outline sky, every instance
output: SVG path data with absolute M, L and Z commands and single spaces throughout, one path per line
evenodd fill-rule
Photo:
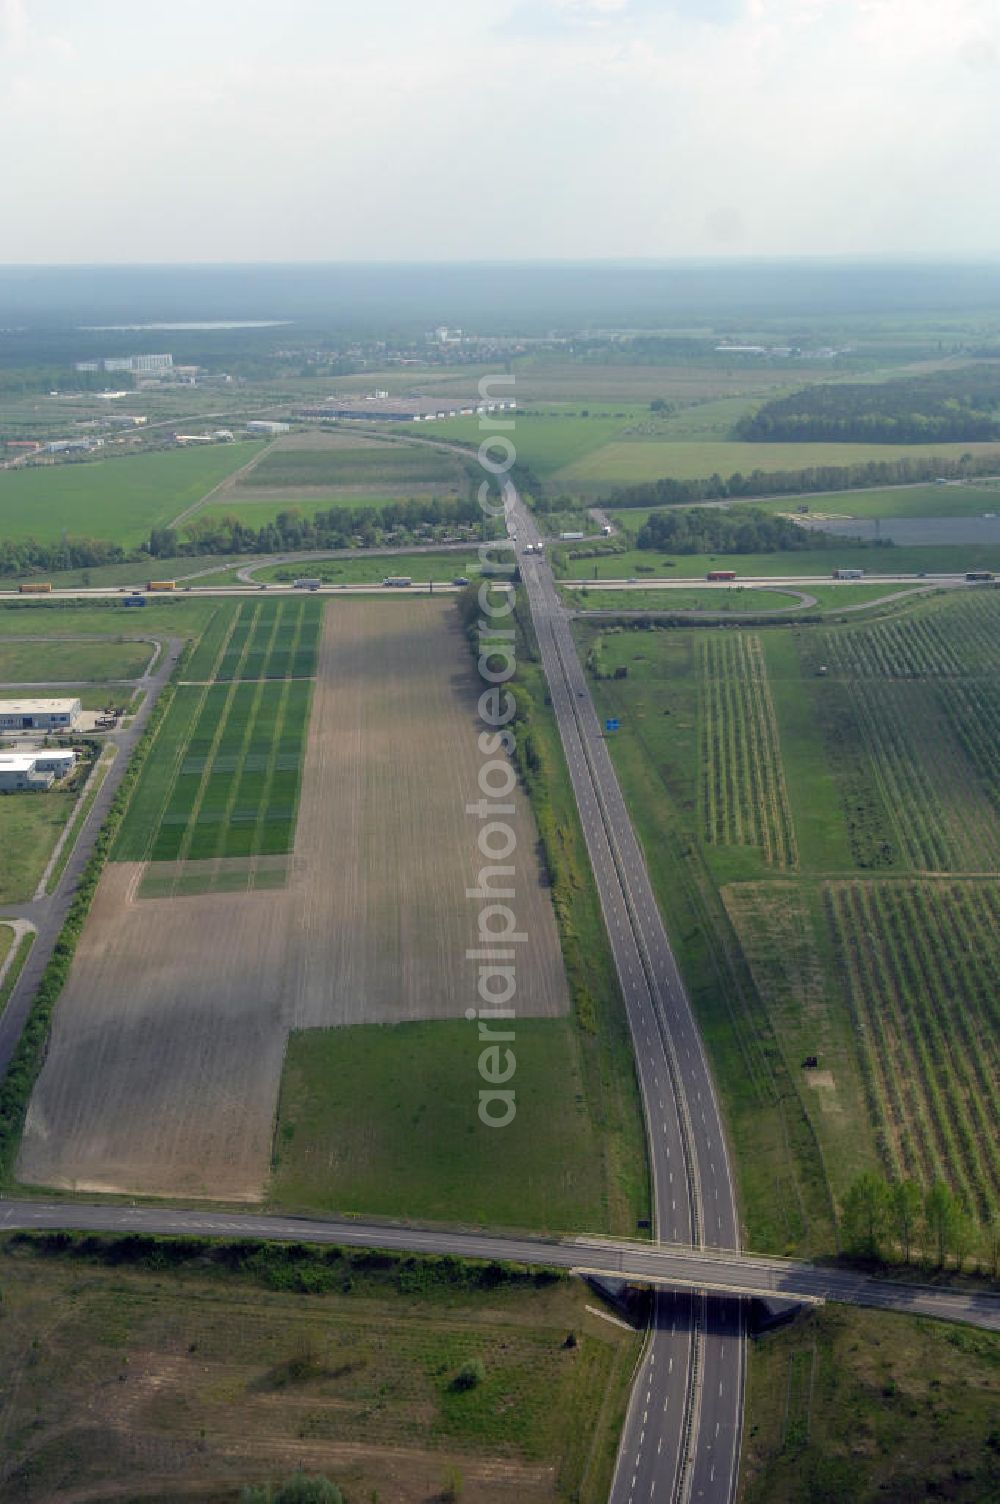
M 6 263 L 552 259 L 847 255 L 1000 258 L 1000 197 L 995 184 L 1000 115 L 1000 2 L 994 0 L 538 0 L 54 0 L 0 0 L 1 260 Z

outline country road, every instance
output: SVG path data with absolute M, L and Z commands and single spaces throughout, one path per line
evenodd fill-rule
M 559 1238 L 439 1228 L 251 1212 L 229 1212 L 168 1206 L 0 1198 L 0 1232 L 71 1230 L 119 1235 L 136 1234 L 289 1242 L 379 1249 L 424 1255 L 444 1255 L 543 1266 L 680 1289 L 735 1291 L 746 1297 L 814 1303 L 835 1302 L 967 1324 L 991 1331 L 1000 1331 L 1000 1295 L 948 1286 L 935 1286 L 881 1279 L 853 1270 L 750 1255 L 733 1250 L 709 1250 L 600 1238 Z

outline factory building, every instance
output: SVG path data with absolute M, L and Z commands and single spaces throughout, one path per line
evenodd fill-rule
M 246 423 L 245 428 L 246 433 L 252 436 L 274 436 L 290 432 L 290 425 L 282 422 L 263 420 L 251 420 Z
M 0 731 L 21 731 L 25 730 L 62 731 L 74 729 L 82 710 L 81 699 L 71 699 L 46 699 L 0 700 Z

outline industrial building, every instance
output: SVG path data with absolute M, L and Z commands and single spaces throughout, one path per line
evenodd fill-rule
M 76 725 L 82 712 L 81 699 L 46 699 L 0 700 L 0 731 L 40 730 L 45 731 L 72 730 Z
M 246 423 L 245 430 L 248 435 L 255 436 L 276 436 L 290 431 L 290 424 L 281 422 L 264 420 L 251 420 Z
M 32 752 L 0 754 L 0 792 L 48 790 L 56 779 L 61 779 L 71 772 L 75 763 L 75 754 L 71 751 L 53 751 L 46 749 Z

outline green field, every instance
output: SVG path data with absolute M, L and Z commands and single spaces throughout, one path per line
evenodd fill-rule
M 237 611 L 221 606 L 185 670 L 186 680 L 177 687 L 123 822 L 113 854 L 116 860 L 182 862 L 218 858 L 279 855 L 292 849 L 320 610 L 318 601 L 246 601 Z
M 997 1377 L 1000 1366 L 1000 1336 L 894 1314 L 827 1305 L 781 1330 L 753 1339 L 749 1345 L 747 1422 L 744 1433 L 741 1498 L 747 1504 L 908 1504 L 917 1499 L 945 1499 L 960 1504 L 983 1504 L 997 1497 Z
M 607 611 L 697 612 L 750 614 L 801 609 L 802 603 L 798 595 L 778 590 L 735 588 L 729 590 L 709 589 L 664 589 L 604 590 L 587 586 L 578 588 L 564 587 L 561 592 L 567 604 L 576 609 Z
M 0 904 L 31 899 L 48 860 L 76 801 L 76 795 L 61 788 L 47 792 L 6 793 L 0 796 L 0 851 L 4 852 L 0 866 Z
M 817 516 L 862 518 L 945 517 L 981 516 L 988 512 L 1000 512 L 1000 485 L 990 485 L 984 481 L 956 485 L 925 485 L 899 486 L 825 493 L 806 498 L 810 514 Z M 797 498 L 789 496 L 735 504 L 758 507 L 769 512 L 794 513 L 799 503 Z
M 464 1498 L 495 1497 L 497 1479 L 523 1504 L 600 1504 L 606 1498 L 640 1337 L 587 1312 L 595 1297 L 580 1282 L 542 1272 L 508 1276 L 493 1266 L 322 1248 L 52 1235 L 47 1239 L 9 1238 L 0 1248 L 4 1317 L 0 1330 L 0 1363 L 11 1381 L 5 1400 L 5 1493 L 29 1504 L 84 1491 L 92 1498 L 236 1501 L 242 1487 L 292 1475 L 301 1462 L 337 1483 L 350 1501 L 397 1499 L 403 1475 L 407 1499 L 441 1500 L 450 1485 Z M 483 1364 L 482 1381 L 463 1391 L 454 1380 L 470 1360 Z
M 478 1042 L 473 1024 L 436 1022 L 298 1032 L 289 1041 L 276 1134 L 276 1170 L 271 1195 L 276 1204 L 342 1214 L 347 1212 L 555 1231 L 588 1230 L 606 1225 L 594 1121 L 584 1104 L 577 1034 L 570 1022 L 520 1019 L 516 1026 L 517 1117 L 503 1132 L 503 1153 L 498 1155 L 496 1131 L 476 1118 Z
M 926 1185 L 943 1178 L 981 1226 L 1000 1207 L 1000 1163 L 994 1130 L 1000 1069 L 989 975 L 996 974 L 1000 912 L 1000 783 L 994 751 L 1000 704 L 993 646 L 1000 626 L 1000 596 L 975 591 L 933 595 L 873 619 L 719 633 L 577 628 L 600 678 L 595 685 L 600 715 L 618 716 L 622 730 L 609 741 L 707 1040 L 736 1146 L 742 1208 L 751 1246 L 826 1251 L 836 1246 L 838 1208 L 855 1175 L 875 1166 Z
M 211 503 L 196 513 L 198 521 L 220 523 L 223 519 L 235 517 L 245 526 L 262 528 L 275 519 L 279 512 L 293 510 L 310 519 L 318 512 L 340 507 L 351 509 L 378 508 L 406 503 L 406 495 L 345 490 L 322 495 L 283 500 L 268 495 L 257 497 L 242 492 L 223 503 Z M 187 572 L 207 565 L 210 559 L 201 556 L 184 559 L 179 567 Z
M 185 637 L 198 635 L 218 607 L 211 599 L 196 600 L 179 595 L 166 599 L 150 600 L 144 609 L 126 608 L 114 597 L 100 604 L 77 601 L 48 601 L 29 604 L 11 602 L 0 604 L 0 642 L 27 637 L 105 636 L 111 638 L 135 634 Z
M 584 403 L 589 415 L 584 417 L 582 409 L 558 409 L 537 413 L 531 411 L 496 415 L 496 433 L 506 435 L 516 447 L 518 460 L 542 479 L 547 479 L 565 467 L 603 449 L 637 416 L 638 409 Z M 478 447 L 492 432 L 490 416 L 436 420 L 432 428 L 421 436 L 445 441 L 456 440 Z M 501 427 L 512 418 L 515 424 L 513 429 Z
M 200 499 L 228 475 L 248 461 L 257 448 L 250 442 L 38 467 L 0 474 L 0 534 L 13 539 L 33 537 L 41 542 L 57 542 L 62 534 L 107 539 L 127 547 L 141 543 L 153 526 L 163 525 Z
M 301 558 L 292 565 L 266 565 L 253 571 L 254 582 L 290 583 L 300 577 L 316 578 L 328 584 L 349 584 L 380 583 L 386 576 L 407 575 L 419 582 L 432 581 L 447 584 L 457 576 L 471 577 L 480 573 L 479 557 L 475 550 L 457 550 L 452 551 L 405 554 L 373 554 L 360 549 L 350 558 L 324 559 Z M 507 557 L 506 552 L 497 555 L 501 560 Z
M 915 458 L 937 457 L 957 459 L 965 452 L 996 455 L 1000 463 L 1000 446 L 986 443 L 917 445 L 834 443 L 756 443 L 725 440 L 625 439 L 610 441 L 552 474 L 550 488 L 588 497 L 607 496 L 613 489 L 664 478 L 697 479 L 717 474 L 725 478 L 737 472 L 747 475 L 756 470 L 767 472 L 823 466 L 841 466 L 910 457 Z
M 0 684 L 58 681 L 64 684 L 140 678 L 149 663 L 153 650 L 151 644 L 140 642 L 29 642 L 6 639 L 2 632 L 3 622 L 0 618 Z
M 454 455 L 423 446 L 396 444 L 373 445 L 362 447 L 330 445 L 317 449 L 275 447 L 239 481 L 239 491 L 269 490 L 296 491 L 358 486 L 391 487 L 437 484 L 450 490 L 459 488 L 464 478 L 459 462 Z
M 741 579 L 811 576 L 831 578 L 834 568 L 859 568 L 870 574 L 964 573 L 967 569 L 987 569 L 1000 572 L 1000 545 L 885 546 L 874 548 L 848 543 L 827 549 L 783 551 L 763 554 L 725 555 L 666 555 L 654 550 L 634 550 L 581 559 L 566 556 L 564 579 L 625 579 L 647 575 L 677 579 L 703 580 L 709 570 L 732 569 Z

